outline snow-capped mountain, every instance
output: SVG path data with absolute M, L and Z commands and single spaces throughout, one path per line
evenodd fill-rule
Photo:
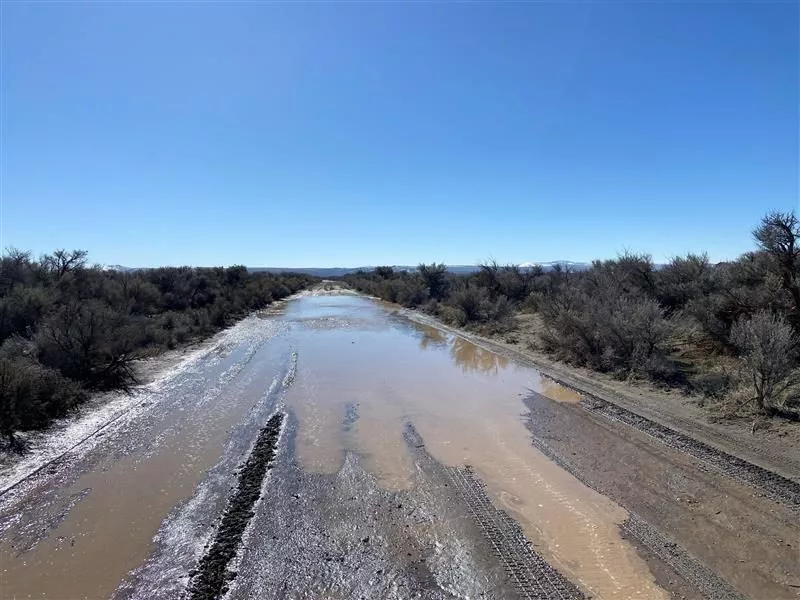
M 528 268 L 539 267 L 545 270 L 549 270 L 553 268 L 557 265 L 559 265 L 563 268 L 568 268 L 574 270 L 583 270 L 589 267 L 588 263 L 561 260 L 556 261 L 538 262 L 527 262 L 517 265 L 521 268 Z

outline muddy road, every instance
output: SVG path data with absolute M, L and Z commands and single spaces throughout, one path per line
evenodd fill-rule
M 0 481 L 0 598 L 373 598 L 610 598 L 800 598 L 800 531 L 795 482 L 785 479 L 769 485 L 715 467 L 699 455 L 597 407 L 531 369 L 449 332 L 411 321 L 372 300 L 348 294 L 304 294 L 271 314 L 249 317 L 184 358 L 131 397 L 121 397 L 57 434 L 61 437 L 3 471 Z

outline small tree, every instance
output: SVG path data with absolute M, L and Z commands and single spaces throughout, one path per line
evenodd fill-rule
M 442 264 L 433 263 L 429 265 L 423 264 L 418 265 L 418 271 L 429 290 L 430 297 L 437 300 L 443 300 L 447 295 L 449 289 L 446 266 Z
M 785 213 L 774 211 L 763 217 L 761 223 L 753 232 L 753 236 L 761 249 L 774 258 L 783 287 L 791 295 L 793 306 L 790 313 L 795 329 L 800 330 L 800 221 L 794 211 Z
M 394 271 L 393 267 L 389 266 L 379 266 L 374 269 L 375 274 L 382 279 L 391 279 L 394 275 Z
M 76 250 L 68 251 L 64 249 L 57 249 L 51 254 L 43 256 L 40 262 L 45 269 L 54 275 L 59 278 L 68 272 L 83 268 L 86 264 L 88 252 L 84 250 Z
M 735 322 L 731 330 L 731 341 L 739 350 L 742 366 L 752 381 L 754 395 L 752 399 L 761 411 L 769 410 L 780 404 L 784 394 L 794 382 L 795 362 L 798 350 L 798 338 L 783 318 L 766 311 L 760 311 L 750 318 L 743 317 Z
M 31 256 L 30 252 L 20 250 L 13 247 L 8 247 L 0 259 L 0 295 L 5 295 L 11 291 L 15 284 L 25 283 L 26 275 L 30 270 L 30 260 Z

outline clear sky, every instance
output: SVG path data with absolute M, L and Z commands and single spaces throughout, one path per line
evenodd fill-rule
M 304 3 L 2 2 L 2 244 L 40 252 L 59 247 L 87 249 L 95 262 L 133 266 L 244 264 L 252 266 L 347 266 L 438 261 L 466 265 L 492 257 L 503 263 L 612 257 L 624 249 L 650 252 L 657 261 L 692 250 L 708 252 L 712 259 L 727 259 L 753 247 L 749 232 L 766 210 L 798 208 L 800 48 L 798 2 L 751 2 Z

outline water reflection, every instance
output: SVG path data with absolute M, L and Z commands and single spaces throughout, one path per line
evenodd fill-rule
M 455 363 L 460 366 L 465 373 L 477 372 L 487 374 L 496 374 L 500 371 L 505 370 L 509 365 L 509 359 L 500 355 L 480 347 L 465 339 L 458 337 L 454 337 L 450 346 L 450 355 Z
M 459 366 L 464 373 L 497 374 L 511 365 L 511 361 L 506 357 L 497 354 L 481 347 L 460 336 L 450 335 L 432 326 L 412 322 L 412 326 L 419 334 L 419 348 L 423 350 L 435 350 L 449 348 L 449 355 L 454 363 Z
M 449 334 L 432 326 L 411 321 L 411 326 L 419 335 L 419 348 L 423 350 L 439 350 L 447 348 L 448 353 L 454 364 L 458 365 L 464 373 L 479 373 L 495 375 L 510 367 L 517 368 L 517 364 L 507 357 L 495 353 L 479 346 L 462 337 Z M 579 393 L 542 374 L 538 374 L 538 382 L 532 387 L 528 388 L 528 392 L 540 394 L 555 401 L 567 403 L 577 403 L 581 401 L 582 397 Z
M 546 397 L 558 402 L 569 403 L 577 403 L 581 401 L 582 397 L 579 393 L 572 389 L 562 385 L 546 376 L 540 375 L 539 386 L 539 390 L 533 390 Z
M 420 342 L 420 349 L 438 348 L 447 345 L 448 339 L 449 336 L 442 331 L 434 327 L 420 324 L 415 324 L 416 329 L 421 333 Z

